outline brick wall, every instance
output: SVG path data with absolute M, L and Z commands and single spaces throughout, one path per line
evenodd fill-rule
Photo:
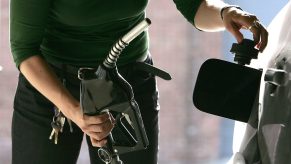
M 151 47 L 150 49 L 156 65 L 168 71 L 172 75 L 173 79 L 169 81 L 158 80 L 158 84 L 160 92 L 160 103 L 161 107 L 160 116 L 160 126 L 161 130 L 160 139 L 160 163 L 175 164 L 180 164 L 198 163 L 214 159 L 218 156 L 219 137 L 219 118 L 197 111 L 192 104 L 192 94 L 198 69 L 204 60 L 210 57 L 219 57 L 221 52 L 220 47 L 221 38 L 220 33 L 206 33 L 195 30 L 178 11 L 172 1 L 166 0 L 160 0 L 158 1 L 150 1 L 149 7 L 147 11 L 147 15 L 152 21 L 152 25 L 149 30 L 151 39 Z
M 0 94 L 1 92 L 0 101 L 0 148 L 1 146 L 0 153 L 0 163 L 7 164 L 11 164 L 11 132 L 10 127 L 11 129 L 12 109 L 12 102 L 15 91 L 17 72 L 11 58 L 10 51 L 8 45 L 8 13 L 9 15 L 8 8 L 8 0 L 1 0 L 0 7 L 0 65 L 3 66 L 3 70 L 0 73 Z

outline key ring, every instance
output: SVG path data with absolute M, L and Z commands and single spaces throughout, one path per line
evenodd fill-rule
M 107 163 L 105 164 L 111 163 L 112 159 L 112 157 L 108 150 L 107 150 L 104 148 L 99 148 L 98 151 L 98 155 L 101 160 L 105 163 Z

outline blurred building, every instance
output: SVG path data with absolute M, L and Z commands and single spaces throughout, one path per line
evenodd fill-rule
M 206 33 L 196 30 L 183 17 L 176 9 L 175 5 L 171 1 L 165 0 L 150 1 L 147 11 L 147 15 L 152 21 L 151 27 L 149 28 L 151 41 L 150 50 L 156 66 L 166 70 L 171 74 L 173 79 L 170 81 L 165 81 L 158 79 L 158 85 L 160 92 L 160 127 L 161 131 L 160 136 L 160 153 L 159 164 L 222 164 L 225 159 L 229 158 L 232 153 L 232 143 L 233 121 L 227 120 L 198 111 L 194 106 L 192 102 L 192 95 L 198 71 L 202 63 L 209 58 L 224 58 L 228 60 L 233 60 L 228 56 L 231 45 L 234 41 L 231 35 L 224 32 L 220 33 Z M 0 89 L 1 93 L 0 100 L 0 164 L 11 164 L 11 142 L 10 138 L 11 116 L 13 108 L 13 96 L 14 96 L 18 73 L 15 67 L 10 54 L 8 36 L 8 0 L 0 0 L 1 4 L 0 12 L 1 16 L 0 27 L 0 65 L 3 66 L 3 70 L 0 74 Z M 266 3 L 262 0 L 254 0 L 252 4 L 242 3 L 242 8 L 254 13 L 259 16 L 266 25 L 268 22 L 263 20 L 267 16 L 269 22 L 283 5 L 283 1 L 275 1 Z M 89 160 L 85 145 L 82 149 L 78 164 L 88 163 Z M 263 10 L 258 10 L 260 4 Z
M 220 118 L 203 113 L 195 109 L 192 100 L 192 95 L 195 83 L 195 79 L 201 64 L 209 57 L 221 58 L 221 53 L 222 33 L 205 33 L 197 30 L 188 22 L 183 17 L 176 9 L 175 5 L 166 0 L 151 1 L 147 13 L 153 22 L 150 28 L 151 46 L 150 50 L 155 60 L 156 65 L 170 72 L 173 78 L 172 81 L 167 81 L 159 80 L 160 100 L 161 107 L 160 116 L 161 120 L 160 149 L 160 163 L 175 164 L 182 164 L 205 163 L 217 159 L 219 155 Z

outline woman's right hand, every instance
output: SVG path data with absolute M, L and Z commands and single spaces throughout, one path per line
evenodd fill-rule
M 86 115 L 83 114 L 80 108 L 75 110 L 79 112 L 76 112 L 70 119 L 86 134 L 90 137 L 92 145 L 96 147 L 100 147 L 104 146 L 107 142 L 106 138 L 114 127 L 115 121 L 112 115 L 108 112 L 97 115 L 92 116 Z
M 92 145 L 97 147 L 101 147 L 105 145 L 107 141 L 106 138 L 113 128 L 115 121 L 111 114 L 105 113 L 100 115 L 92 116 L 88 116 L 84 115 L 80 107 L 79 101 L 75 99 L 63 85 L 49 66 L 47 62 L 40 56 L 36 55 L 30 57 L 23 61 L 20 65 L 20 70 L 32 85 L 41 93 L 60 109 L 65 116 L 79 126 L 83 132 L 91 137 Z

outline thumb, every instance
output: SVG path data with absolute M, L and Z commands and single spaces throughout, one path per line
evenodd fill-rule
M 232 26 L 227 26 L 226 29 L 227 30 L 234 36 L 238 43 L 241 43 L 244 37 L 242 33 L 240 32 L 240 28 L 238 27 L 234 24 L 230 25 Z

